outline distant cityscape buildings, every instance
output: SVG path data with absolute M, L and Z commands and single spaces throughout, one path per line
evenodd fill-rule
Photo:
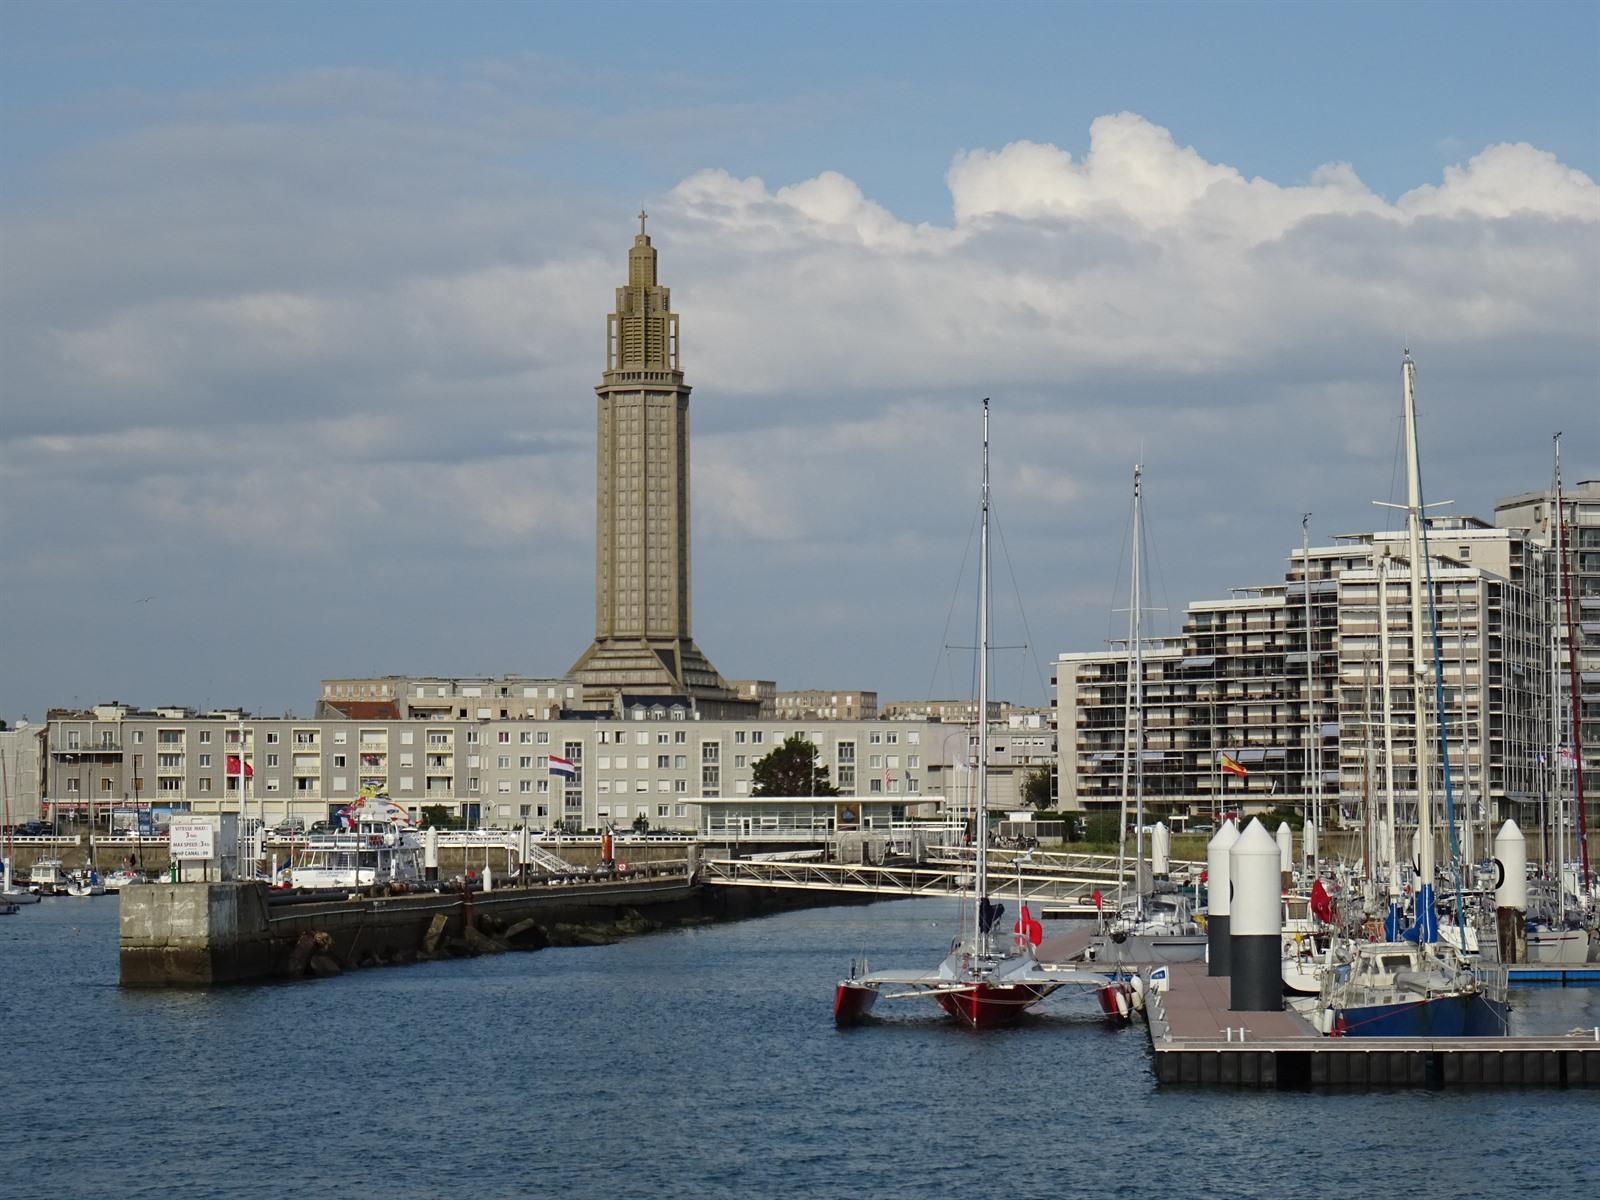
M 584 829 L 635 822 L 711 835 L 806 833 L 862 828 L 970 806 L 979 715 L 972 699 L 883 701 L 863 687 L 784 690 L 772 679 L 725 680 L 695 644 L 690 625 L 689 392 L 680 363 L 679 327 L 642 215 L 608 330 L 597 408 L 595 639 L 564 676 L 371 676 L 322 679 L 311 719 L 110 703 L 83 710 L 52 709 L 45 724 L 0 732 L 0 756 L 13 820 L 107 809 L 214 811 L 239 805 L 242 767 L 247 797 L 268 818 L 323 819 L 364 792 L 383 791 L 415 815 L 434 805 L 476 822 Z M 1494 521 L 1437 517 L 1428 521 L 1433 631 L 1411 629 L 1406 539 L 1397 533 L 1360 533 L 1289 555 L 1283 578 L 1188 604 L 1179 633 L 1145 641 L 1140 714 L 1130 704 L 1132 658 L 1125 644 L 1058 656 L 1051 707 L 1027 709 L 993 701 L 981 724 L 994 808 L 1016 807 L 1027 776 L 1050 770 L 1058 809 L 1113 812 L 1137 783 L 1152 813 L 1196 820 L 1317 800 L 1347 818 L 1392 781 L 1403 822 L 1413 822 L 1417 787 L 1412 695 L 1420 654 L 1431 731 L 1442 717 L 1453 800 L 1479 830 L 1510 816 L 1531 827 L 1570 782 L 1577 740 L 1592 792 L 1600 782 L 1600 482 L 1580 482 L 1567 493 L 1565 575 L 1556 561 L 1552 493 L 1536 490 L 1500 501 Z M 840 797 L 756 797 L 753 764 L 793 734 L 810 740 Z M 1561 715 L 1571 682 L 1577 682 L 1577 723 Z M 1445 761 L 1434 755 L 1434 795 L 1444 781 Z M 1557 604 L 1557 578 L 1570 582 L 1570 604 Z
M 1143 740 L 1128 697 L 1132 659 L 1126 646 L 1060 655 L 1056 669 L 1060 806 L 1110 812 L 1139 775 L 1150 811 L 1208 816 L 1320 799 L 1350 819 L 1364 795 L 1381 796 L 1392 774 L 1402 823 L 1414 823 L 1417 786 L 1412 694 L 1420 651 L 1432 740 L 1443 716 L 1453 801 L 1478 833 L 1509 816 L 1532 828 L 1562 786 L 1555 777 L 1557 695 L 1566 696 L 1569 663 L 1579 679 L 1583 765 L 1589 779 L 1600 777 L 1600 482 L 1581 482 L 1566 495 L 1571 539 L 1568 569 L 1576 619 L 1572 639 L 1554 602 L 1556 573 L 1547 491 L 1513 497 L 1496 505 L 1497 526 L 1472 518 L 1430 518 L 1431 594 L 1444 703 L 1434 685 L 1434 641 L 1409 627 L 1410 572 L 1403 534 L 1372 532 L 1291 554 L 1283 582 L 1235 589 L 1229 598 L 1191 602 L 1179 634 L 1148 640 L 1142 656 Z M 1445 762 L 1435 754 L 1431 795 L 1443 797 Z

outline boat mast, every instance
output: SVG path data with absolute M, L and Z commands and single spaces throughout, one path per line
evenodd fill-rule
M 1305 513 L 1302 520 L 1303 540 L 1303 557 L 1302 572 L 1304 591 L 1304 613 L 1306 638 L 1307 694 L 1307 741 L 1305 766 L 1311 777 L 1311 786 L 1307 793 L 1304 825 L 1317 826 L 1320 820 L 1321 800 L 1320 725 L 1316 711 L 1315 651 L 1314 643 L 1311 572 L 1309 550 L 1309 521 L 1312 513 Z M 1315 875 L 1316 863 L 1313 858 L 1312 869 Z M 1307 836 L 1303 833 L 1303 848 Z
M 1579 706 L 1579 682 L 1577 646 L 1572 611 L 1572 591 L 1568 567 L 1570 552 L 1565 540 L 1565 511 L 1560 464 L 1560 435 L 1559 431 L 1555 436 L 1557 559 L 1558 586 L 1562 597 L 1567 649 L 1571 743 L 1568 750 L 1572 757 L 1574 785 L 1574 833 L 1578 844 L 1582 875 L 1578 892 L 1584 895 L 1588 890 L 1590 871 L 1584 803 L 1581 724 Z
M 1397 920 L 1394 909 L 1400 894 L 1397 848 L 1395 769 L 1391 680 L 1391 661 L 1388 613 L 1388 586 L 1391 564 L 1390 549 L 1385 545 L 1378 559 L 1380 657 L 1384 755 L 1387 830 L 1385 850 L 1388 870 L 1388 892 L 1391 904 L 1391 924 Z
M 1143 551 L 1142 516 L 1142 462 L 1134 467 L 1132 583 L 1132 667 L 1131 694 L 1134 711 L 1135 743 L 1134 751 L 1136 896 L 1142 912 L 1145 881 L 1143 796 L 1144 776 L 1145 716 L 1142 699 L 1142 594 L 1141 563 Z
M 1418 882 L 1416 897 L 1416 916 L 1419 941 L 1436 941 L 1436 919 L 1434 911 L 1434 880 L 1435 870 L 1430 789 L 1431 757 L 1427 734 L 1426 693 L 1427 658 L 1424 653 L 1424 574 L 1422 552 L 1422 509 L 1415 407 L 1415 363 L 1406 349 L 1403 362 L 1403 403 L 1407 464 L 1407 515 L 1410 586 L 1412 682 L 1415 770 L 1417 805 Z
M 984 398 L 982 415 L 982 451 L 978 618 L 979 622 L 978 695 L 976 730 L 978 736 L 976 828 L 975 833 L 975 948 L 981 953 L 988 948 L 988 934 L 984 927 L 985 909 L 988 903 L 987 868 L 987 778 L 989 615 L 989 557 L 988 534 L 990 503 L 989 467 L 989 398 Z

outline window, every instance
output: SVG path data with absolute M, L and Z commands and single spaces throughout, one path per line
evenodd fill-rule
M 474 729 L 470 729 L 466 731 L 465 739 L 468 744 L 478 744 L 480 741 L 480 734 L 478 730 Z
M 510 740 L 510 730 L 500 730 L 497 735 L 497 740 L 499 744 L 508 744 Z
M 757 745 L 762 744 L 764 735 L 762 731 L 757 730 L 751 732 L 751 743 Z
M 519 768 L 525 770 L 533 769 L 533 757 L 530 755 L 519 756 Z
M 668 818 L 671 806 L 663 804 L 656 805 L 656 814 L 657 818 Z
M 66 789 L 69 794 L 75 794 L 79 792 L 80 788 L 79 778 L 73 777 L 66 780 Z M 162 780 L 161 783 L 162 790 L 167 790 L 168 780 Z
M 746 740 L 746 735 L 745 731 L 735 731 L 734 736 L 734 740 L 735 744 L 745 744 Z
M 657 735 L 656 742 L 659 745 L 665 745 L 670 744 L 670 735 L 666 732 L 662 732 Z
M 879 769 L 883 767 L 883 755 L 874 754 L 869 756 L 869 767 L 872 769 Z
M 916 754 L 908 754 L 906 764 L 909 769 L 917 769 L 920 765 L 920 755 Z
M 678 794 L 687 794 L 687 780 L 681 778 L 674 780 L 674 792 Z
M 507 780 L 500 780 L 497 784 L 497 792 L 500 794 L 509 794 L 511 791 L 511 781 Z
M 671 755 L 667 754 L 660 754 L 656 756 L 656 766 L 658 770 L 666 770 L 671 768 Z
M 334 768 L 343 768 L 347 765 L 346 760 L 347 756 L 342 754 L 332 755 L 332 764 Z
M 649 732 L 641 731 L 635 735 L 635 744 L 641 746 L 649 744 Z
M 511 756 L 506 754 L 497 755 L 497 769 L 509 769 L 511 761 Z
M 734 766 L 737 768 L 742 768 L 746 766 L 746 755 L 734 755 Z
M 474 776 L 469 778 L 469 793 L 474 794 L 478 794 L 480 790 L 480 781 L 478 777 Z
M 198 766 L 203 768 L 211 766 L 211 755 L 207 753 L 198 755 Z
M 410 745 L 414 743 L 414 730 L 401 730 L 400 737 L 400 741 L 402 745 Z
M 266 734 L 266 743 L 270 745 L 279 744 L 281 734 L 277 731 L 268 731 Z
M 673 740 L 674 744 L 686 744 L 687 739 L 685 731 L 675 731 L 673 735 Z
M 278 777 L 272 777 L 267 779 L 266 784 L 266 790 L 270 793 L 278 792 L 280 787 Z
M 132 734 L 132 743 L 136 745 L 143 744 L 144 740 L 144 732 L 136 729 Z
M 209 794 L 212 789 L 212 777 L 206 776 L 201 776 L 198 780 L 198 791 L 202 794 Z
M 399 765 L 402 767 L 412 767 L 414 764 L 414 757 L 412 753 L 406 752 L 399 755 Z
M 524 730 L 520 732 L 519 739 L 520 744 L 525 745 L 532 744 L 533 739 L 532 735 L 532 731 Z
M 611 786 L 609 781 L 602 780 L 597 782 L 597 793 L 603 795 L 609 795 L 611 790 Z M 619 781 L 619 791 L 625 791 L 625 781 Z
M 648 780 L 640 779 L 635 782 L 635 791 L 641 793 L 647 793 L 649 789 Z
M 400 776 L 400 787 L 402 791 L 411 791 L 414 787 L 414 776 Z
M 649 770 L 649 755 L 641 755 L 636 757 L 635 762 L 635 766 L 637 770 Z
M 269 753 L 265 755 L 266 761 L 265 765 L 268 767 L 275 767 L 279 766 L 279 755 L 276 753 Z
M 682 770 L 687 768 L 687 756 L 682 754 L 673 755 L 673 765 L 674 769 Z
M 537 734 L 537 744 L 549 744 L 549 735 L 547 731 L 539 731 Z
M 874 745 L 881 744 L 882 734 L 877 731 L 870 732 L 868 737 L 869 743 Z
M 533 781 L 529 779 L 523 779 L 519 781 L 519 791 L 524 794 L 530 794 L 533 790 Z M 527 816 L 526 811 L 522 815 Z
M 907 733 L 907 744 L 916 745 L 920 744 L 920 733 L 916 731 L 911 731 Z
M 211 731 L 205 730 L 199 733 L 198 741 L 202 744 L 210 744 L 211 740 Z
M 333 743 L 336 745 L 343 745 L 347 744 L 347 731 L 343 730 L 336 730 L 333 735 Z

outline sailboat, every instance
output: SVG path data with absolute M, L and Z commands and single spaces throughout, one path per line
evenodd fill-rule
M 1398 904 L 1391 900 L 1386 942 L 1352 942 L 1329 947 L 1318 1005 L 1320 1028 L 1335 1036 L 1494 1036 L 1506 1033 L 1505 975 L 1474 970 L 1467 954 L 1463 906 L 1458 898 L 1455 908 L 1459 931 L 1456 945 L 1440 939 L 1436 899 L 1429 724 L 1426 706 L 1428 666 L 1423 632 L 1432 629 L 1432 583 L 1425 541 L 1415 405 L 1415 364 L 1407 350 L 1402 363 L 1403 407 L 1408 480 L 1407 511 L 1413 711 L 1417 802 L 1417 870 L 1413 924 L 1402 931 Z M 1441 693 L 1436 712 L 1441 731 L 1437 744 L 1441 750 L 1447 745 L 1442 723 L 1447 719 Z M 1449 811 L 1449 764 L 1445 764 L 1447 819 L 1454 816 Z M 1435 647 L 1434 690 L 1441 690 Z
M 1104 1014 L 1114 1019 L 1128 1020 L 1140 997 L 1136 989 L 1137 968 L 1160 963 L 1203 960 L 1208 938 L 1201 933 L 1186 897 L 1170 890 L 1158 894 L 1156 876 L 1165 876 L 1170 842 L 1164 823 L 1152 826 L 1152 858 L 1147 861 L 1145 850 L 1144 767 L 1147 760 L 1144 701 L 1142 568 L 1144 563 L 1143 463 L 1133 470 L 1132 544 L 1126 702 L 1118 855 L 1118 905 L 1116 913 L 1088 942 L 1085 958 L 1114 968 L 1114 974 L 1098 996 Z M 1135 831 L 1134 896 L 1122 896 L 1128 825 L 1130 776 L 1132 781 L 1133 825 Z
M 931 971 L 868 972 L 864 963 L 853 963 L 850 976 L 836 984 L 834 1018 L 839 1026 L 855 1025 L 867 1017 L 879 999 L 930 998 L 949 1015 L 971 1028 L 988 1028 L 1009 1024 L 1062 985 L 1075 984 L 1098 988 L 1107 982 L 1103 975 L 1040 963 L 1033 952 L 1043 932 L 1024 904 L 1009 939 L 999 930 L 1004 906 L 989 897 L 987 800 L 988 796 L 987 743 L 989 627 L 989 400 L 983 400 L 981 517 L 979 552 L 979 629 L 976 780 L 973 889 L 970 912 L 945 958 Z

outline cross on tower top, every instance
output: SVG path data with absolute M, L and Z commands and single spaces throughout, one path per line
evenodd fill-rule
M 646 230 L 645 226 L 647 217 L 647 213 L 642 206 L 638 215 L 640 222 L 640 235 L 645 236 Z

